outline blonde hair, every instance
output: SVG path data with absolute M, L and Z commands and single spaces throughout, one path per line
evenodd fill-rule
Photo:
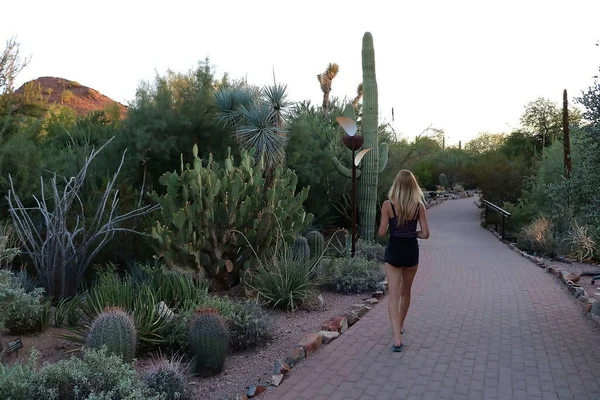
M 414 217 L 417 209 L 422 203 L 424 198 L 423 193 L 414 175 L 408 170 L 404 169 L 398 173 L 389 191 L 388 196 L 390 202 L 394 205 L 397 217 L 397 223 L 399 227 L 405 224 Z

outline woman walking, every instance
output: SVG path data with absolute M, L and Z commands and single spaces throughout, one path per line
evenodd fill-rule
M 388 199 L 383 203 L 381 213 L 381 221 L 378 233 L 382 237 L 386 235 L 389 225 L 390 237 L 385 253 L 385 266 L 389 291 L 389 311 L 394 337 L 393 351 L 398 352 L 402 350 L 402 336 L 404 329 L 404 322 L 410 305 L 412 284 L 419 265 L 419 246 L 418 239 L 429 239 L 429 230 L 422 191 L 413 174 L 407 170 L 401 170 L 396 177 L 389 192 Z M 417 222 L 421 227 L 417 232 Z

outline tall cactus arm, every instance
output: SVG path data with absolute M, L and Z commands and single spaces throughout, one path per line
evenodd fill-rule
M 344 166 L 337 158 L 338 157 L 334 157 L 332 160 L 334 166 L 337 171 L 344 177 L 348 178 L 352 178 L 352 171 L 351 169 Z M 357 169 L 356 173 L 356 177 L 359 178 L 361 174 L 361 170 Z
M 388 143 L 384 142 L 382 142 L 379 147 L 379 173 L 383 172 L 387 165 L 388 159 L 388 154 L 389 148 Z

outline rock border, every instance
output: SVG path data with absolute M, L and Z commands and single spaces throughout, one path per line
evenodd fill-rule
M 547 259 L 540 257 L 533 256 L 519 249 L 516 244 L 502 239 L 500 235 L 491 228 L 487 229 L 501 241 L 509 246 L 514 251 L 530 261 L 547 272 L 557 277 L 567 287 L 568 291 L 578 302 L 582 304 L 585 315 L 589 315 L 592 320 L 600 327 L 600 303 L 594 298 L 588 295 L 584 289 L 577 283 L 578 279 L 575 275 L 567 271 L 561 270 L 553 267 L 548 263 Z
M 453 193 L 447 193 L 439 195 L 435 199 L 427 198 L 426 202 L 427 204 L 426 208 L 430 208 L 436 205 L 448 200 L 452 200 L 468 198 L 474 197 L 478 192 L 473 190 L 466 190 L 457 194 Z
M 388 285 L 387 280 L 379 283 L 376 291 L 360 303 L 355 304 L 349 309 L 340 315 L 336 315 L 323 323 L 320 331 L 308 333 L 287 356 L 274 362 L 270 381 L 262 385 L 251 386 L 247 389 L 245 394 L 236 396 L 234 400 L 247 400 L 256 397 L 281 385 L 290 371 L 303 360 L 307 358 L 318 350 L 324 345 L 330 343 L 339 337 L 350 327 L 356 323 L 371 310 L 372 306 L 378 304 L 381 299 L 387 294 Z

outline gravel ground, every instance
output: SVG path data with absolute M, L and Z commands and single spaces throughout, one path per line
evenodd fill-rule
M 209 378 L 192 378 L 190 385 L 191 399 L 221 400 L 228 397 L 235 399 L 237 395 L 243 395 L 249 386 L 264 384 L 271 379 L 271 372 L 274 362 L 285 357 L 303 338 L 307 333 L 319 331 L 322 324 L 332 317 L 343 313 L 354 304 L 360 303 L 362 299 L 369 297 L 369 294 L 355 295 L 344 295 L 327 292 L 320 292 L 324 300 L 324 307 L 318 310 L 308 312 L 300 310 L 293 313 L 289 313 L 278 311 L 269 311 L 272 316 L 275 329 L 274 339 L 264 347 L 232 355 L 227 358 L 223 372 L 216 376 Z
M 600 265 L 581 263 L 577 262 L 567 263 L 552 260 L 550 263 L 554 268 L 576 274 L 580 274 L 584 272 L 594 272 L 599 271 L 600 275 Z M 594 298 L 600 302 L 600 281 L 596 281 L 594 285 L 591 284 L 591 276 L 581 276 L 581 277 L 578 283 L 586 292 L 588 297 Z

